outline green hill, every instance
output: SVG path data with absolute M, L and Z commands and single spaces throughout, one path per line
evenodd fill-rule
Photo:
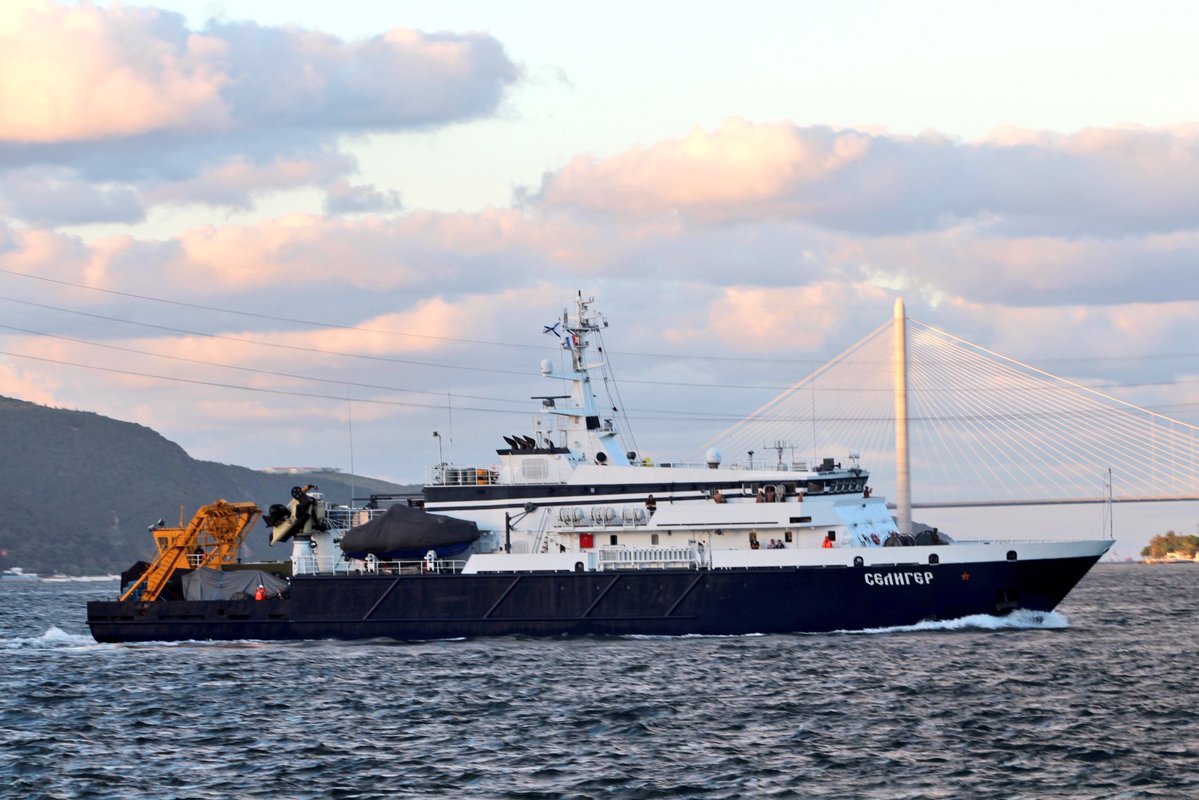
M 161 518 L 176 525 L 182 505 L 187 519 L 201 505 L 220 499 L 256 502 L 264 511 L 273 503 L 287 502 L 292 485 L 316 483 L 331 503 L 349 503 L 351 475 L 341 473 L 269 474 L 238 466 L 195 460 L 176 444 L 147 427 L 104 417 L 94 413 L 57 409 L 0 396 L 0 476 L 5 508 L 0 517 L 0 567 L 18 566 L 41 573 L 98 574 L 118 572 L 155 551 L 146 527 Z M 242 552 L 247 559 L 285 557 L 287 553 L 267 548 L 265 528 L 259 522 L 251 531 Z M 355 494 L 415 491 L 412 487 L 354 476 Z

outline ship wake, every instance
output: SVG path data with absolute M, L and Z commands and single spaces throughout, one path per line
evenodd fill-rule
M 98 646 L 95 640 L 89 635 L 72 634 L 61 629 L 56 626 L 52 626 L 39 636 L 0 639 L 0 649 L 15 650 L 26 650 L 76 648 L 93 648 Z
M 924 621 L 911 625 L 876 628 L 839 632 L 849 634 L 869 634 L 903 632 L 951 631 L 1035 630 L 1040 629 L 1049 630 L 1069 628 L 1069 619 L 1062 613 L 1055 611 L 1036 611 L 1020 609 L 1004 616 L 984 615 L 972 615 L 950 620 Z

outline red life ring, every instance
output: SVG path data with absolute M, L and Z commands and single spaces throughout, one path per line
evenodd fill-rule
M 872 533 L 870 538 L 871 538 L 875 545 L 881 545 L 880 537 L 876 533 Z

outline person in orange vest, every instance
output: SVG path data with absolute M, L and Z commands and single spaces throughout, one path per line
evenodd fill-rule
M 834 546 L 833 533 L 828 533 L 822 543 L 822 548 L 833 548 Z
M 257 588 L 254 597 L 255 601 L 259 601 L 267 599 L 267 594 L 266 590 L 264 586 L 260 584 Z

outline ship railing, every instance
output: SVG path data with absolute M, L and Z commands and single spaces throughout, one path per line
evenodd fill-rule
M 297 575 L 363 574 L 394 575 L 441 573 L 451 574 L 462 572 L 466 564 L 465 560 L 437 559 L 382 560 L 369 556 L 363 560 L 349 560 L 339 557 L 304 556 L 293 560 L 293 573 Z
M 497 468 L 490 466 L 477 466 L 463 467 L 446 463 L 441 463 L 431 467 L 428 472 L 429 483 L 434 485 L 451 486 L 467 486 L 490 485 L 499 483 L 500 474 Z
M 293 557 L 292 562 L 293 574 L 300 575 L 333 574 L 350 574 L 353 570 L 353 563 L 339 556 L 326 556 L 304 555 L 299 557 Z
M 636 527 L 646 525 L 649 519 L 649 513 L 646 508 L 639 506 L 614 507 L 610 506 L 597 506 L 589 508 L 564 506 L 559 508 L 554 520 L 554 525 L 559 528 L 620 527 Z
M 438 464 L 428 468 L 426 472 L 426 482 L 431 485 L 440 486 L 475 486 L 500 484 L 502 479 L 503 484 L 535 486 L 561 485 L 566 482 L 560 475 L 551 476 L 551 472 L 547 469 L 543 475 L 527 475 L 516 472 L 502 478 L 500 470 L 497 466 L 471 467 L 464 467 L 448 464 Z
M 466 560 L 440 559 L 381 560 L 369 556 L 362 563 L 361 573 L 366 574 L 391 575 L 448 574 L 456 574 L 462 572 L 466 564 Z
M 805 461 L 776 462 L 736 460 L 719 462 L 718 466 L 719 470 L 747 470 L 793 472 L 811 472 L 815 470 Z M 654 466 L 662 468 L 689 469 L 712 469 L 711 463 L 702 462 L 668 461 L 654 464 L 640 464 L 644 466 Z
M 372 508 L 336 506 L 326 509 L 326 520 L 329 528 L 336 530 L 346 530 L 361 525 L 386 513 L 387 508 Z
M 597 548 L 596 553 L 596 570 L 688 568 L 705 568 L 711 566 L 710 548 L 705 547 L 702 543 L 692 542 L 686 547 L 630 547 L 614 546 Z

